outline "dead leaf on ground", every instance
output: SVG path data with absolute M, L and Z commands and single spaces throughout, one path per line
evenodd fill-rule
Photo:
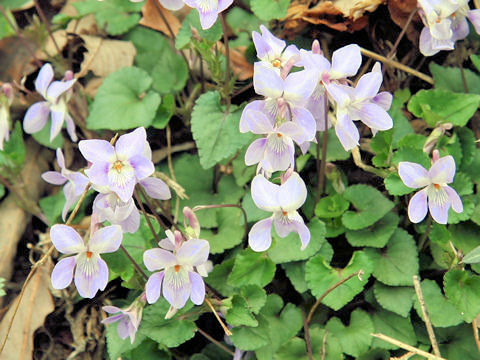
M 147 0 L 145 4 L 142 9 L 143 16 L 139 23 L 140 24 L 145 26 L 162 32 L 169 37 L 171 36 L 170 32 L 162 18 L 160 12 L 163 14 L 169 25 L 172 31 L 176 36 L 181 26 L 180 21 L 168 10 L 162 7 L 160 3 L 156 0 Z
M 53 39 L 49 36 L 46 40 L 44 45 L 42 49 L 39 49 L 36 53 L 37 58 L 41 60 L 46 60 L 56 56 L 60 53 L 58 50 L 62 51 L 62 50 L 66 45 L 68 41 L 67 30 L 58 30 L 52 33 Z
M 53 299 L 49 289 L 50 283 L 50 276 L 53 266 L 50 260 L 37 269 L 27 285 L 22 299 L 10 330 L 6 344 L 1 355 L 2 360 L 20 360 L 33 359 L 33 336 L 35 331 L 44 324 L 45 317 L 53 311 L 55 307 Z M 13 315 L 14 310 L 18 301 L 18 296 L 12 303 L 8 311 L 0 323 L 0 340 L 2 342 L 7 333 L 8 325 Z
M 20 82 L 20 79 L 26 74 L 33 72 L 36 68 L 36 66 L 32 64 L 33 58 L 27 49 L 24 42 L 20 38 L 13 36 L 6 38 L 0 40 L 0 80 L 7 82 L 11 82 L 15 81 Z M 34 43 L 25 38 L 25 40 L 33 51 L 35 51 L 36 47 Z
M 355 31 L 367 26 L 367 13 L 375 11 L 379 5 L 385 3 L 385 0 L 345 0 L 323 1 L 310 8 L 308 3 L 300 0 L 292 3 L 288 10 L 287 15 L 284 20 L 285 22 L 285 30 L 291 34 L 295 34 L 302 30 L 306 25 L 306 23 L 317 24 L 322 24 L 339 31 Z
M 96 19 L 94 14 L 90 14 L 79 19 L 74 19 L 69 22 L 67 26 L 66 31 L 70 33 L 74 33 L 80 35 L 97 35 L 100 31 L 97 25 Z
M 406 24 L 411 13 L 416 10 L 417 6 L 417 0 L 388 0 L 388 7 L 390 14 L 391 18 L 399 27 L 403 28 Z M 406 35 L 409 40 L 414 44 L 418 44 L 419 34 L 418 30 L 414 26 L 410 25 L 406 31 Z M 422 22 L 420 18 L 417 13 L 413 18 L 412 21 L 417 23 Z

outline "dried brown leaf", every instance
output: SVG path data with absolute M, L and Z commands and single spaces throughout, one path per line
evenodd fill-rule
M 68 41 L 67 32 L 66 30 L 58 30 L 52 33 L 53 39 L 50 36 L 47 38 L 43 48 L 37 51 L 36 55 L 38 59 L 42 60 L 46 60 L 50 58 L 54 57 L 59 54 L 57 49 L 57 45 L 60 52 L 65 47 Z M 56 46 L 55 44 L 56 41 Z
M 0 79 L 6 82 L 19 81 L 24 75 L 32 72 L 37 68 L 33 64 L 32 66 L 33 58 L 27 49 L 25 44 L 19 37 L 14 36 L 6 38 L 0 40 Z M 25 38 L 25 40 L 33 51 L 36 49 L 35 43 Z
M 53 266 L 50 260 L 38 268 L 27 285 L 11 328 L 9 332 L 8 338 L 1 356 L 2 360 L 20 360 L 33 358 L 33 334 L 44 322 L 46 316 L 53 311 L 55 307 L 53 299 L 49 290 L 50 282 L 50 275 Z M 7 333 L 9 324 L 14 312 L 18 299 L 17 297 L 12 303 L 7 313 L 0 323 L 0 339 L 3 340 Z
M 175 36 L 176 36 L 181 26 L 180 21 L 169 11 L 162 7 L 160 3 L 156 0 L 147 0 L 145 4 L 142 9 L 143 16 L 139 23 L 145 26 L 162 32 L 167 36 L 171 37 L 170 32 L 162 18 L 161 14 L 163 14 L 171 29 Z
M 402 28 L 405 26 L 412 11 L 415 11 L 417 7 L 417 0 L 388 0 L 388 7 L 390 14 L 391 18 L 398 26 Z M 410 25 L 406 31 L 406 35 L 410 41 L 417 45 L 420 34 L 414 26 Z M 420 18 L 417 13 L 412 20 L 415 22 L 421 22 Z

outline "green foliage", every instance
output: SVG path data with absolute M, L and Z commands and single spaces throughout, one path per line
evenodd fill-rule
M 480 276 L 471 274 L 471 272 L 459 270 L 449 270 L 444 277 L 444 288 L 445 294 L 457 309 L 465 321 L 470 323 L 480 312 Z
M 417 249 L 414 239 L 404 229 L 397 228 L 390 239 L 385 249 L 366 249 L 365 254 L 369 257 L 373 267 L 373 274 L 378 280 L 387 285 L 396 286 L 404 286 L 413 284 L 412 276 L 418 274 L 419 268 Z
M 15 19 L 9 8 L 6 8 L 5 11 L 8 18 L 8 21 L 3 14 L 0 17 L 0 39 L 6 38 L 12 36 L 16 34 L 15 29 L 14 30 L 10 24 L 11 23 L 17 24 L 16 23 Z
M 455 93 L 445 90 L 436 89 L 432 90 L 421 90 L 414 95 L 410 100 L 408 104 L 408 110 L 418 117 L 423 118 L 430 127 L 434 127 L 440 123 L 451 123 L 455 126 L 465 126 L 470 118 L 471 118 L 480 104 L 480 95 Z
M 390 195 L 399 196 L 408 194 L 417 190 L 408 187 L 404 184 L 400 177 L 395 173 L 390 173 L 384 180 L 385 187 L 389 193 Z
M 63 191 L 60 190 L 54 195 L 44 197 L 38 201 L 41 209 L 43 213 L 47 218 L 50 225 L 61 222 L 61 215 L 64 205 L 66 201 Z
M 51 122 L 51 118 L 49 117 L 46 124 L 40 131 L 33 134 L 32 135 L 33 138 L 40 144 L 44 146 L 54 150 L 58 148 L 62 148 L 64 143 L 64 140 L 62 135 L 60 132 L 50 143 L 50 136 Z
M 373 269 L 371 261 L 365 253 L 360 251 L 355 251 L 350 261 L 344 269 L 339 269 L 331 267 L 320 254 L 313 257 L 307 262 L 305 272 L 305 278 L 310 289 L 313 295 L 318 298 L 324 294 L 330 287 L 357 271 L 362 270 L 364 274 L 360 277 L 354 277 L 332 291 L 323 299 L 322 303 L 330 307 L 335 310 L 338 310 L 348 303 L 357 294 L 362 291 Z
M 25 146 L 22 133 L 22 127 L 20 122 L 16 122 L 13 130 L 10 135 L 10 139 L 4 143 L 4 147 L 3 151 L 0 151 L 0 172 L 3 176 L 12 175 L 12 176 L 20 172 L 21 169 L 25 160 L 26 152 Z
M 409 134 L 415 133 L 411 126 L 409 121 L 405 115 L 403 111 L 405 103 L 410 99 L 411 94 L 409 89 L 400 89 L 395 91 L 391 107 L 389 113 L 393 120 L 393 137 L 392 141 L 394 146 L 396 146 L 400 140 Z
M 118 322 L 111 324 L 106 326 L 106 332 L 107 348 L 108 354 L 110 359 L 118 359 L 121 355 L 134 349 L 140 346 L 140 345 L 144 346 L 143 343 L 146 338 L 143 334 L 137 333 L 133 344 L 132 345 L 129 338 L 124 340 L 119 337 L 117 330 Z
M 241 134 L 238 129 L 242 109 L 232 105 L 229 113 L 220 103 L 220 94 L 215 91 L 205 93 L 198 98 L 194 107 L 191 120 L 193 136 L 196 142 L 199 152 L 200 162 L 203 168 L 207 169 L 215 165 L 222 160 L 233 156 L 237 151 L 251 141 L 251 136 L 248 134 Z
M 182 49 L 187 47 L 191 40 L 193 35 L 192 28 L 193 28 L 200 38 L 207 41 L 212 44 L 219 40 L 222 36 L 223 32 L 220 22 L 218 21 L 210 28 L 206 30 L 203 30 L 200 24 L 199 16 L 196 11 L 190 11 L 183 21 L 180 29 L 176 37 L 175 41 L 175 45 L 177 49 Z
M 340 194 L 333 194 L 335 195 L 330 195 L 319 200 L 315 208 L 315 215 L 321 218 L 335 218 L 342 215 L 349 207 L 349 202 Z
M 167 94 L 163 96 L 162 101 L 160 105 L 157 110 L 155 117 L 152 123 L 152 127 L 159 129 L 164 129 L 168 124 L 171 118 L 175 112 L 175 100 L 173 94 Z
M 329 161 L 346 160 L 350 158 L 350 152 L 345 151 L 339 140 L 335 133 L 335 128 L 328 129 L 327 151 L 327 155 L 326 159 Z M 309 153 L 313 155 L 317 159 L 317 144 L 312 143 L 309 149 Z M 323 142 L 323 136 L 320 136 L 319 141 L 319 149 L 318 158 L 322 159 L 322 152 L 321 150 Z
M 254 285 L 249 285 L 242 288 L 239 295 L 234 295 L 231 301 L 231 307 L 227 310 L 226 320 L 230 325 L 235 326 L 243 325 L 257 327 L 258 323 L 253 314 L 257 314 L 264 305 L 267 299 L 267 296 L 264 290 L 258 286 Z
M 229 285 L 239 287 L 246 285 L 257 285 L 263 287 L 272 281 L 275 271 L 275 264 L 267 257 L 265 253 L 261 253 L 255 252 L 249 249 L 244 250 L 236 256 L 234 265 L 231 273 L 228 277 L 227 281 Z
M 217 264 L 204 280 L 210 286 L 220 293 L 225 296 L 233 296 L 236 292 L 235 286 L 231 286 L 225 280 L 232 271 L 235 262 L 235 258 L 231 258 L 222 262 L 221 264 Z
M 475 137 L 472 131 L 465 127 L 455 128 L 455 133 L 458 137 L 461 145 L 463 155 L 461 165 L 457 166 L 460 170 L 467 169 L 472 163 L 475 157 L 476 151 Z
M 161 100 L 159 95 L 156 92 L 149 90 L 152 84 L 152 79 L 145 70 L 135 67 L 125 67 L 109 75 L 98 89 L 95 99 L 90 109 L 90 113 L 86 120 L 88 129 L 108 129 L 113 130 L 130 129 L 141 126 L 148 127 L 152 122 Z
M 462 78 L 464 77 L 466 81 L 466 85 L 469 93 L 480 94 L 480 76 L 468 69 L 463 69 L 464 75 L 462 75 L 462 71 L 460 68 L 452 67 L 446 67 L 438 65 L 434 63 L 430 63 L 429 68 L 433 76 L 435 84 L 435 88 L 451 91 L 457 93 L 466 93 Z
M 413 162 L 421 165 L 428 170 L 431 162 L 427 154 L 420 149 L 408 146 L 404 146 L 395 152 L 392 158 L 392 162 L 396 165 L 403 161 Z
M 375 330 L 375 333 L 381 333 L 404 343 L 415 346 L 416 342 L 416 336 L 413 327 L 409 318 L 406 318 L 389 311 L 382 310 L 375 313 L 372 318 Z M 371 345 L 372 348 L 397 349 L 398 347 L 379 339 L 374 338 Z
M 253 15 L 239 7 L 234 7 L 227 13 L 226 20 L 228 24 L 237 35 L 242 31 L 248 32 L 249 36 L 252 31 L 259 31 L 259 28 L 262 23 L 260 20 Z
M 413 287 L 406 287 L 400 286 L 394 287 L 386 285 L 378 281 L 376 281 L 373 288 L 374 295 L 377 302 L 385 309 L 404 317 L 406 317 L 409 315 L 412 305 L 413 301 L 414 291 Z
M 395 213 L 391 212 L 386 214 L 383 218 L 379 220 L 374 224 L 362 230 L 348 230 L 346 233 L 346 237 L 349 243 L 354 247 L 367 246 L 381 248 L 385 246 L 397 227 L 399 222 L 399 217 Z
M 285 263 L 281 265 L 290 281 L 294 287 L 297 292 L 302 293 L 306 292 L 308 289 L 308 285 L 305 279 L 305 262 L 293 262 Z
M 254 13 L 260 20 L 265 21 L 269 21 L 275 19 L 280 19 L 285 17 L 287 13 L 288 8 L 290 4 L 290 0 L 251 0 L 251 8 Z
M 386 198 L 375 188 L 365 185 L 354 185 L 347 188 L 344 193 L 344 198 L 351 202 L 357 211 L 347 211 L 342 216 L 342 221 L 346 228 L 353 230 L 357 230 L 365 228 L 373 224 L 380 219 L 392 209 L 395 204 Z
M 5 284 L 3 283 L 5 283 L 5 279 L 0 277 L 0 297 L 4 296 L 6 293 L 4 289 L 3 289 Z

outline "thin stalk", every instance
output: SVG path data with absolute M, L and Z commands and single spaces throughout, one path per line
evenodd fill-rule
M 230 58 L 229 45 L 227 31 L 227 25 L 223 13 L 220 13 L 219 16 L 221 21 L 223 32 L 223 37 L 225 49 L 226 59 L 225 77 L 224 82 L 224 92 L 225 98 L 227 102 L 227 112 L 229 112 L 230 107 L 231 103 L 230 92 Z
M 171 214 L 169 214 L 157 199 L 152 199 L 156 206 L 162 210 L 163 215 L 167 217 L 168 221 L 178 230 L 181 231 L 179 227 L 172 217 Z
M 205 298 L 205 301 L 211 310 L 227 336 L 231 336 L 232 334 L 231 332 L 224 323 L 219 316 L 217 312 L 208 298 Z
M 461 75 L 464 91 L 466 93 L 470 92 L 469 91 L 465 74 L 465 69 L 464 71 L 463 65 L 461 59 L 458 59 L 458 65 L 460 69 Z
M 397 346 L 403 349 L 416 354 L 424 357 L 431 360 L 447 360 L 447 359 L 434 355 L 414 347 L 380 333 L 371 333 L 370 335 L 377 338 Z
M 203 330 L 197 326 L 197 331 L 207 339 L 210 341 L 218 347 L 227 353 L 233 356 L 236 354 L 224 345 L 215 339 Z
M 313 360 L 313 354 L 311 342 L 311 338 L 309 332 L 309 328 L 303 307 L 302 310 L 302 315 L 304 327 L 304 335 L 307 348 L 307 353 L 309 360 Z
M 426 228 L 425 232 L 422 235 L 420 239 L 418 247 L 419 251 L 421 251 L 424 247 L 428 237 L 431 230 L 432 224 L 432 217 L 429 215 L 427 219 Z
M 138 189 L 145 201 L 149 209 L 152 213 L 154 217 L 155 217 L 157 221 L 164 230 L 167 230 L 168 228 L 161 218 L 160 217 L 155 210 L 154 206 L 152 205 L 148 199 L 148 198 L 144 191 L 141 187 L 138 187 Z
M 322 187 L 323 179 L 321 175 L 321 165 L 320 152 L 321 150 L 319 140 L 319 133 L 317 130 L 316 137 L 317 141 L 316 146 L 316 159 L 317 179 L 317 190 L 315 198 L 315 203 L 316 205 L 319 201 L 321 196 L 321 191 Z
M 61 55 L 61 51 L 55 39 L 51 30 L 50 25 L 38 1 L 39 0 L 34 0 L 34 4 L 37 11 L 40 17 L 40 18 L 44 24 L 49 35 L 52 40 L 56 50 L 62 59 L 62 61 L 65 61 Z
M 160 240 L 157 233 L 155 231 L 148 215 L 144 208 L 143 203 L 138 194 L 135 188 L 134 191 L 134 196 L 137 201 L 146 220 L 149 228 L 155 238 L 156 242 L 158 243 Z
M 124 253 L 135 268 L 140 275 L 142 275 L 145 280 L 148 280 L 148 276 L 145 273 L 131 256 L 128 252 L 123 245 L 120 245 L 120 248 Z
M 416 7 L 410 14 L 401 32 L 397 38 L 392 48 L 387 55 L 387 59 L 392 59 L 399 44 L 411 22 L 413 18 L 417 11 Z

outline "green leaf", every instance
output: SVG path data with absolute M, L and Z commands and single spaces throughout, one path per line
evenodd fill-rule
M 257 17 L 263 21 L 269 21 L 275 19 L 279 19 L 283 18 L 287 15 L 287 11 L 290 4 L 290 0 L 251 0 L 251 8 L 254 13 Z
M 390 354 L 387 350 L 383 349 L 372 349 L 358 357 L 357 360 L 387 360 L 391 359 Z
M 102 129 L 118 130 L 135 128 L 141 126 L 147 127 L 151 125 L 160 102 L 160 97 L 157 93 L 148 90 L 152 84 L 152 80 L 144 70 L 134 67 L 125 67 L 109 75 L 98 89 L 95 99 L 90 109 L 90 113 L 86 120 L 88 128 L 93 130 Z
M 235 261 L 231 274 L 228 277 L 227 282 L 229 285 L 239 287 L 252 284 L 263 287 L 272 281 L 276 268 L 274 263 L 267 257 L 265 253 L 257 253 L 247 248 L 237 255 Z
M 455 175 L 454 181 L 453 182 L 450 186 L 454 188 L 460 196 L 469 195 L 473 194 L 473 183 L 469 175 L 465 173 L 459 172 L 458 171 Z
M 315 215 L 321 218 L 335 218 L 343 214 L 349 207 L 349 202 L 340 194 L 333 194 L 335 195 L 330 195 L 319 200 L 315 208 Z
M 475 195 L 469 195 L 462 198 L 463 207 L 463 211 L 461 213 L 457 213 L 450 207 L 448 214 L 448 224 L 457 224 L 463 221 L 466 221 L 470 219 L 474 211 L 477 199 L 479 198 Z
M 418 275 L 419 268 L 417 248 L 413 237 L 401 228 L 397 228 L 388 242 L 386 249 L 373 249 L 369 248 L 365 250 L 365 254 L 368 255 L 373 266 L 373 274 L 378 280 L 387 285 L 396 286 L 413 285 L 412 275 Z
M 96 0 L 85 0 L 87 1 L 73 3 L 73 5 L 76 9 L 79 16 L 83 16 L 94 13 L 99 26 L 106 29 L 107 32 L 112 35 L 119 35 L 124 33 L 139 23 L 140 17 L 139 13 L 142 7 L 143 3 L 137 3 L 127 2 L 123 0 L 107 0 L 100 2 Z
M 183 58 L 173 51 L 167 39 L 158 32 L 142 27 L 138 27 L 128 34 L 127 39 L 131 40 L 137 49 L 137 54 L 135 58 L 135 64 L 150 74 L 153 81 L 152 88 L 161 94 L 165 94 L 177 92 L 184 88 L 188 77 L 188 67 Z
M 325 225 L 320 219 L 313 219 L 308 225 L 311 235 L 311 240 L 305 250 L 301 251 L 301 243 L 298 234 L 293 232 L 286 237 L 282 238 L 272 231 L 272 237 L 274 240 L 268 251 L 268 255 L 271 260 L 276 263 L 281 263 L 293 261 L 303 260 L 307 259 L 319 251 L 323 252 L 330 253 L 331 249 L 325 239 L 325 234 L 326 230 Z
M 380 167 L 387 167 L 388 163 L 389 155 L 391 151 L 393 136 L 393 129 L 388 131 L 383 131 L 375 135 L 372 139 L 370 145 L 372 149 L 376 155 L 372 158 L 372 162 L 375 166 Z
M 462 262 L 468 264 L 480 263 L 480 246 L 478 246 L 472 250 L 463 257 Z
M 431 62 L 429 66 L 430 72 L 432 73 L 434 80 L 436 89 L 441 89 L 459 93 L 465 93 L 464 83 L 462 79 L 464 76 L 469 93 L 480 94 L 480 76 L 468 69 L 463 69 L 463 75 L 461 69 L 456 67 L 444 67 Z
M 236 259 L 232 258 L 224 261 L 220 264 L 215 265 L 213 269 L 204 280 L 210 286 L 218 292 L 224 296 L 232 296 L 237 293 L 235 287 L 228 284 L 225 280 L 232 271 L 234 264 L 235 260 Z
M 16 34 L 15 29 L 9 24 L 12 23 L 16 24 L 15 18 L 14 17 L 9 8 L 5 8 L 5 11 L 8 18 L 8 21 L 3 14 L 0 17 L 0 39 L 6 38 L 12 36 Z
M 225 107 L 220 104 L 220 94 L 216 91 L 212 91 L 201 95 L 197 100 L 193 110 L 191 122 L 193 136 L 196 142 L 198 148 L 201 166 L 206 169 L 212 167 L 222 160 L 231 157 L 241 148 L 250 142 L 251 138 L 250 134 L 241 134 L 238 129 L 242 110 L 233 105 L 230 108 L 230 112 L 226 112 Z
M 250 351 L 252 350 L 256 350 L 270 343 L 270 339 L 268 333 L 269 323 L 265 317 L 261 314 L 257 315 L 258 327 L 247 327 L 243 326 L 239 327 L 234 327 L 231 334 L 230 339 L 235 346 L 242 350 Z
M 480 71 L 480 56 L 478 55 L 476 55 L 472 54 L 471 56 L 470 54 L 470 58 L 473 64 L 477 69 L 478 70 Z
M 231 302 L 231 306 L 228 310 L 225 318 L 228 323 L 233 326 L 239 326 L 244 325 L 253 327 L 257 327 L 258 323 L 257 321 L 249 309 L 246 301 L 242 296 L 234 295 Z
M 258 208 L 253 201 L 251 194 L 251 192 L 247 192 L 244 197 L 242 201 L 242 207 L 243 207 L 247 214 L 247 219 L 249 223 L 254 222 L 267 218 L 272 214 Z
M 356 357 L 368 350 L 373 339 L 370 334 L 374 332 L 374 325 L 369 315 L 362 310 L 357 309 L 352 312 L 348 327 L 344 326 L 341 321 L 341 320 L 335 317 L 331 318 L 326 325 L 326 329 L 339 339 L 344 353 Z
M 210 253 L 213 254 L 221 253 L 241 243 L 245 234 L 244 219 L 243 214 L 239 208 L 226 208 L 222 209 L 218 209 L 216 218 L 218 226 L 215 232 L 207 229 L 202 230 L 202 238 L 208 239 L 210 246 Z
M 359 184 L 348 187 L 345 191 L 344 194 L 345 199 L 349 200 L 357 210 L 357 212 L 349 211 L 345 212 L 342 216 L 342 222 L 349 230 L 359 230 L 374 224 L 392 209 L 394 205 L 391 201 L 384 197 L 383 194 L 374 188 L 366 185 Z
M 401 148 L 395 152 L 392 158 L 392 162 L 397 165 L 402 161 L 407 161 L 416 163 L 422 165 L 424 168 L 429 169 L 431 163 L 429 158 L 427 154 L 420 149 L 410 147 L 406 146 Z
M 164 129 L 168 124 L 171 118 L 175 112 L 175 100 L 172 94 L 166 94 L 163 98 L 161 103 L 157 110 L 155 117 L 151 125 L 157 129 Z
M 62 211 L 66 201 L 63 191 L 58 191 L 55 195 L 47 196 L 39 200 L 39 204 L 41 209 L 43 213 L 47 218 L 50 225 L 52 225 L 61 222 L 61 217 Z
M 478 352 L 472 334 L 472 326 L 470 325 L 464 324 L 459 326 L 442 329 L 435 329 L 437 340 L 439 343 L 439 348 L 443 358 L 450 360 L 478 360 Z
M 409 315 L 412 305 L 413 301 L 414 291 L 413 287 L 393 287 L 385 285 L 378 281 L 376 281 L 374 285 L 373 290 L 375 297 L 378 303 L 385 309 L 405 317 Z
M 465 321 L 469 323 L 480 313 L 480 276 L 474 275 L 470 271 L 450 270 L 444 276 L 444 290 L 447 297 L 459 311 Z
M 455 133 L 458 137 L 461 145 L 463 155 L 461 164 L 459 167 L 460 170 L 467 169 L 472 163 L 475 157 L 476 148 L 475 137 L 473 131 L 465 127 L 455 128 Z
M 413 148 L 418 150 L 422 150 L 424 145 L 427 140 L 426 136 L 419 134 L 414 133 L 406 135 L 400 139 L 397 145 L 397 148 L 408 147 Z
M 408 88 L 395 91 L 391 107 L 389 111 L 388 111 L 393 120 L 393 145 L 396 146 L 400 140 L 406 136 L 406 135 L 414 133 L 414 131 L 404 113 L 404 105 L 410 98 L 411 94 Z
M 234 7 L 229 10 L 226 16 L 227 23 L 234 32 L 235 34 L 239 34 L 242 31 L 246 31 L 250 35 L 252 31 L 257 31 L 262 23 L 261 21 L 252 14 L 246 11 L 239 7 Z
M 185 48 L 189 44 L 192 37 L 192 26 L 196 31 L 198 33 L 199 37 L 208 41 L 213 44 L 221 38 L 223 33 L 221 25 L 218 20 L 213 26 L 206 30 L 203 30 L 200 23 L 198 12 L 194 11 L 190 11 L 183 21 L 180 29 L 176 37 L 175 42 L 175 46 L 177 49 L 181 49 Z
M 414 346 L 417 341 L 413 326 L 409 318 L 405 318 L 391 312 L 384 310 L 382 310 L 375 313 L 372 318 L 376 333 L 381 333 L 404 343 Z M 372 348 L 395 349 L 399 347 L 376 338 L 374 338 L 371 345 Z
M 32 135 L 35 140 L 40 144 L 49 148 L 55 150 L 58 148 L 62 148 L 63 146 L 64 140 L 62 135 L 61 132 L 54 138 L 52 142 L 50 142 L 51 117 L 50 119 L 50 116 L 46 124 L 40 131 L 33 134 Z
M 8 8 L 12 10 L 20 10 L 21 7 L 27 4 L 30 0 L 2 0 L 2 6 L 7 9 Z
M 388 213 L 381 219 L 374 224 L 364 229 L 355 231 L 349 229 L 346 233 L 346 237 L 348 241 L 352 246 L 357 247 L 365 246 L 381 248 L 385 246 L 397 227 L 400 219 L 397 214 L 391 212 Z
M 448 301 L 442 293 L 441 290 L 435 281 L 426 279 L 421 282 L 422 293 L 425 301 L 425 305 L 432 323 L 436 327 L 448 327 L 456 325 L 462 322 L 462 320 L 458 312 L 450 301 Z M 423 314 L 420 305 L 416 296 L 414 298 L 414 306 L 418 315 L 423 319 Z
M 408 187 L 404 184 L 400 177 L 395 173 L 390 173 L 384 180 L 385 187 L 389 193 L 391 195 L 396 196 L 400 196 L 411 193 L 412 192 L 416 190 Z
M 244 186 L 253 179 L 256 174 L 256 170 L 255 166 L 245 166 L 245 155 L 247 147 L 244 147 L 240 152 L 236 158 L 232 161 L 233 173 L 236 182 L 238 186 Z M 263 213 L 268 214 L 267 211 Z M 254 219 L 249 221 L 255 221 Z
M 327 161 L 331 162 L 339 160 L 346 160 L 350 158 L 350 152 L 345 151 L 338 138 L 336 135 L 334 128 L 328 129 L 328 137 L 327 144 L 328 142 L 327 151 Z M 313 155 L 317 159 L 317 144 L 312 143 L 309 149 L 309 153 Z M 322 156 L 321 148 L 323 143 L 323 136 L 321 136 L 319 140 L 320 151 L 319 152 L 319 158 L 323 157 Z
M 357 277 L 353 277 L 332 291 L 324 298 L 322 303 L 337 311 L 350 301 L 356 295 L 362 291 L 369 278 L 372 271 L 372 266 L 371 262 L 364 252 L 355 251 L 350 261 L 344 269 L 339 269 L 331 267 L 324 259 L 321 255 L 314 256 L 307 262 L 305 271 L 306 273 L 305 277 L 308 285 L 311 290 L 313 295 L 318 298 L 324 294 L 329 288 L 350 275 L 360 270 L 364 271 L 361 280 Z
M 4 174 L 10 173 L 17 174 L 21 169 L 25 160 L 26 152 L 25 146 L 23 138 L 23 133 L 21 124 L 18 120 L 15 124 L 14 130 L 10 134 L 10 139 L 4 143 L 3 151 L 0 151 L 0 172 Z
M 118 336 L 117 328 L 119 322 L 115 322 L 117 323 L 110 324 L 106 326 L 106 333 L 107 349 L 110 359 L 117 359 L 123 354 L 137 347 L 143 343 L 146 337 L 142 334 L 138 332 L 136 333 L 135 340 L 131 345 L 130 338 L 122 339 Z
M 439 123 L 451 123 L 455 126 L 465 126 L 476 111 L 480 103 L 480 96 L 472 94 L 460 94 L 438 89 L 432 90 L 421 90 L 414 95 L 410 100 L 408 104 L 408 110 L 416 116 L 423 118 L 430 127 L 434 127 Z
M 296 290 L 300 293 L 306 292 L 308 289 L 308 285 L 305 279 L 305 262 L 293 262 L 285 263 L 281 265 L 290 281 Z

